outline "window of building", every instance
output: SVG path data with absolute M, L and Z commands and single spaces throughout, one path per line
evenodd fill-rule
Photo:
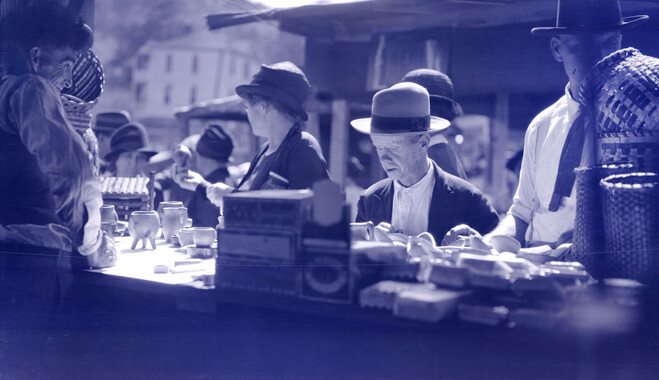
M 234 75 L 236 70 L 236 57 L 235 57 L 232 55 L 230 55 L 229 58 L 229 73 L 230 75 Z
M 249 61 L 245 61 L 244 66 L 244 73 L 243 77 L 246 79 L 249 79 L 251 76 L 250 64 Z
M 166 105 L 170 104 L 171 100 L 172 86 L 170 85 L 166 85 L 164 93 L 164 96 L 163 103 Z
M 191 104 L 196 102 L 197 98 L 197 91 L 196 86 L 192 86 L 190 94 L 190 102 Z
M 142 104 L 146 103 L 146 83 L 137 83 L 136 86 L 135 93 L 135 97 L 136 101 L 138 104 Z
M 139 70 L 143 70 L 147 68 L 148 66 L 149 59 L 149 55 L 145 54 L 139 54 L 137 58 L 137 67 Z
M 173 67 L 173 58 L 171 54 L 168 54 L 166 58 L 166 72 L 171 72 Z
M 198 56 L 195 54 L 192 59 L 192 73 L 197 73 L 198 71 L 198 66 L 199 64 L 198 60 Z

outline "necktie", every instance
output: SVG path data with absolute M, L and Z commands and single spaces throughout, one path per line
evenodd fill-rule
M 569 197 L 576 179 L 576 174 L 573 170 L 580 165 L 586 139 L 592 137 L 588 130 L 589 124 L 587 114 L 581 105 L 575 119 L 569 131 L 561 153 L 558 170 L 553 193 L 548 209 L 552 212 L 556 212 L 559 208 L 563 197 Z M 588 149 L 593 149 L 592 144 L 586 144 Z M 591 161 L 589 153 L 588 161 Z

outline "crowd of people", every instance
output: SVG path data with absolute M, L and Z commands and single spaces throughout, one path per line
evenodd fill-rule
M 356 222 L 389 223 L 398 231 L 412 236 L 428 230 L 438 242 L 449 244 L 461 236 L 484 235 L 485 240 L 494 235 L 509 235 L 526 245 L 549 244 L 554 249 L 569 241 L 575 214 L 574 167 L 602 162 L 601 152 L 597 149 L 596 124 L 586 118 L 609 104 L 582 98 L 590 69 L 610 55 L 633 63 L 642 54 L 637 51 L 621 54 L 621 30 L 645 20 L 647 16 L 621 17 L 618 0 L 592 2 L 560 1 L 556 27 L 533 28 L 533 34 L 550 36 L 551 55 L 564 66 L 568 81 L 564 96 L 533 119 L 526 133 L 519 183 L 510 211 L 501 221 L 485 195 L 469 182 L 458 157 L 441 133 L 462 110 L 453 98 L 453 85 L 446 74 L 430 69 L 411 70 L 400 82 L 373 95 L 371 117 L 351 121 L 352 127 L 370 137 L 387 177 L 367 188 L 357 199 Z M 97 170 L 101 176 L 135 177 L 147 175 L 151 164 L 164 157 L 149 148 L 146 129 L 125 111 L 97 113 L 93 121 L 102 167 L 94 168 L 84 144 L 65 117 L 59 91 L 71 85 L 71 70 L 77 58 L 92 45 L 92 30 L 64 8 L 50 5 L 30 8 L 3 18 L 2 78 L 0 84 L 0 244 L 3 252 L 52 253 L 52 267 L 71 268 L 70 261 L 83 260 L 90 266 L 111 266 L 116 255 L 110 238 L 101 231 L 99 211 L 102 201 Z M 308 189 L 317 181 L 331 177 L 317 139 L 303 129 L 308 116 L 303 106 L 312 89 L 305 73 L 290 61 L 261 66 L 249 83 L 236 87 L 254 135 L 265 139 L 242 178 L 233 178 L 228 171 L 234 142 L 221 125 L 211 124 L 199 135 L 187 137 L 170 155 L 174 164 L 156 175 L 158 199 L 184 201 L 196 226 L 216 226 L 224 196 L 233 192 L 269 189 Z M 2 254 L 3 267 L 10 267 L 29 256 Z M 657 106 L 657 90 L 637 89 Z M 658 71 L 654 60 L 645 83 L 654 81 Z

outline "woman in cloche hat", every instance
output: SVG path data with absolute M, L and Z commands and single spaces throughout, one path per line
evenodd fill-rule
M 176 177 L 181 187 L 205 193 L 212 202 L 219 205 L 222 196 L 237 190 L 241 191 L 265 189 L 300 189 L 309 188 L 318 180 L 329 178 L 329 172 L 319 144 L 313 136 L 302 130 L 302 122 L 308 120 L 308 115 L 302 106 L 311 89 L 305 74 L 297 66 L 290 62 L 282 62 L 271 65 L 262 65 L 249 84 L 238 86 L 235 91 L 244 101 L 246 112 L 254 135 L 266 138 L 267 142 L 259 150 L 250 165 L 248 172 L 235 189 L 221 182 L 213 185 L 204 182 L 198 173 L 183 171 Z

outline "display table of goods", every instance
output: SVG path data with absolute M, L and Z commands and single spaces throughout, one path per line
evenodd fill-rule
M 581 263 L 556 261 L 562 250 L 545 247 L 522 249 L 516 240 L 503 236 L 495 236 L 487 245 L 479 236 L 456 241 L 453 246 L 436 246 L 432 236 L 426 233 L 416 236 L 408 236 L 390 231 L 388 224 L 370 227 L 363 241 L 354 241 L 352 247 L 355 265 L 358 270 L 380 280 L 359 290 L 358 301 L 362 307 L 375 308 L 398 317 L 433 322 L 457 318 L 464 322 L 512 327 L 523 326 L 542 328 L 565 326 L 577 328 L 625 330 L 635 329 L 640 312 L 639 298 L 644 286 L 635 281 L 622 279 L 594 280 Z
M 132 239 L 127 233 L 126 236 L 119 236 L 114 238 L 118 256 L 116 264 L 110 268 L 89 270 L 93 272 L 110 275 L 173 285 L 191 285 L 197 287 L 211 287 L 215 269 L 215 262 L 212 257 L 204 258 L 190 256 L 188 249 L 177 244 L 167 242 L 162 238 L 157 238 L 155 250 L 148 244 L 145 248 L 139 243 L 135 249 L 131 249 Z M 213 245 L 212 250 L 217 249 Z

